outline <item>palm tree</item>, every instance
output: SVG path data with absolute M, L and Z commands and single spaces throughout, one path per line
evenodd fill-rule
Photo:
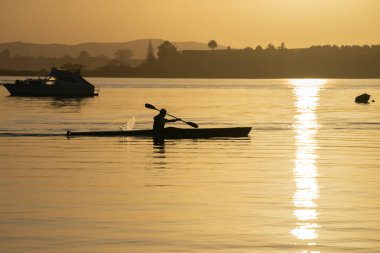
M 217 42 L 214 40 L 210 40 L 208 44 L 208 47 L 212 49 L 213 51 L 215 47 L 216 49 L 217 47 Z

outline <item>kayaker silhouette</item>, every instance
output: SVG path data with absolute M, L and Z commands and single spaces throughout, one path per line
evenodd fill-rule
M 167 112 L 165 109 L 161 109 L 159 113 L 154 118 L 153 129 L 153 133 L 155 138 L 163 139 L 164 137 L 164 128 L 166 123 L 169 122 L 174 122 L 182 120 L 178 118 L 177 118 L 170 120 L 165 118 Z

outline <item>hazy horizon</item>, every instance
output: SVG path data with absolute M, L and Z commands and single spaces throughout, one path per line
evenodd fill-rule
M 299 48 L 325 44 L 350 45 L 380 44 L 380 35 L 378 28 L 380 21 L 380 1 L 374 0 L 344 0 L 316 1 L 294 0 L 284 1 L 276 0 L 268 1 L 240 0 L 232 2 L 227 0 L 191 1 L 114 0 L 108 1 L 101 0 L 91 1 L 87 0 L 77 1 L 70 0 L 60 1 L 37 0 L 33 1 L 15 0 L 2 0 L 0 4 L 0 22 L 1 26 L 0 43 L 15 42 L 46 44 L 52 43 L 74 45 L 82 43 L 104 43 L 123 42 L 143 39 L 156 38 L 172 41 L 189 42 L 201 42 L 205 43 L 214 38 L 218 44 L 238 48 L 260 45 L 264 46 L 270 43 L 278 45 L 283 42 L 290 48 Z
M 138 39 L 133 39 L 126 41 L 109 41 L 105 42 L 103 41 L 86 41 L 75 43 L 64 43 L 60 42 L 42 43 L 30 41 L 8 41 L 0 42 L 0 44 L 23 43 L 27 44 L 46 45 L 55 45 L 74 46 L 86 44 L 120 44 L 140 41 L 159 40 L 165 41 L 169 41 L 172 43 L 195 43 L 204 44 L 207 46 L 208 41 L 197 41 L 193 40 L 181 41 L 176 41 L 168 40 L 164 38 L 140 38 Z M 317 44 L 315 43 L 308 45 L 300 47 L 290 47 L 285 43 L 286 48 L 290 49 L 294 49 L 309 48 L 315 46 L 324 46 L 328 45 L 335 46 L 364 46 L 368 45 L 371 46 L 375 46 L 380 45 L 380 40 L 378 43 L 352 44 L 331 44 L 333 43 Z M 232 49 L 243 49 L 246 47 L 251 47 L 255 48 L 257 46 L 262 46 L 264 49 L 268 44 L 272 44 L 276 47 L 280 46 L 281 43 L 278 44 L 274 43 L 251 45 L 240 47 L 228 44 L 221 44 L 217 41 L 218 44 L 216 50 L 221 49 L 225 49 L 229 46 Z M 206 46 L 204 50 L 210 50 Z

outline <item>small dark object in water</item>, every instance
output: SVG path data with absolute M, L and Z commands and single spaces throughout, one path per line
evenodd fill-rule
M 373 99 L 372 102 L 373 103 L 376 101 Z
M 370 95 L 365 93 L 366 94 L 363 94 L 359 96 L 356 97 L 355 100 L 356 103 L 363 103 L 367 104 L 370 98 Z

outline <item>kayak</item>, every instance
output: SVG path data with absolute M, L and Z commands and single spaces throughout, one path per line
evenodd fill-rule
M 164 129 L 164 138 L 175 139 L 186 139 L 203 138 L 226 137 L 247 137 L 252 128 L 250 127 L 245 127 L 223 128 L 196 128 L 198 129 L 190 128 L 179 128 L 169 127 Z M 153 137 L 153 130 L 137 130 L 115 131 L 98 131 L 78 132 L 67 130 L 67 137 L 78 136 L 105 136 L 124 136 L 147 137 Z

